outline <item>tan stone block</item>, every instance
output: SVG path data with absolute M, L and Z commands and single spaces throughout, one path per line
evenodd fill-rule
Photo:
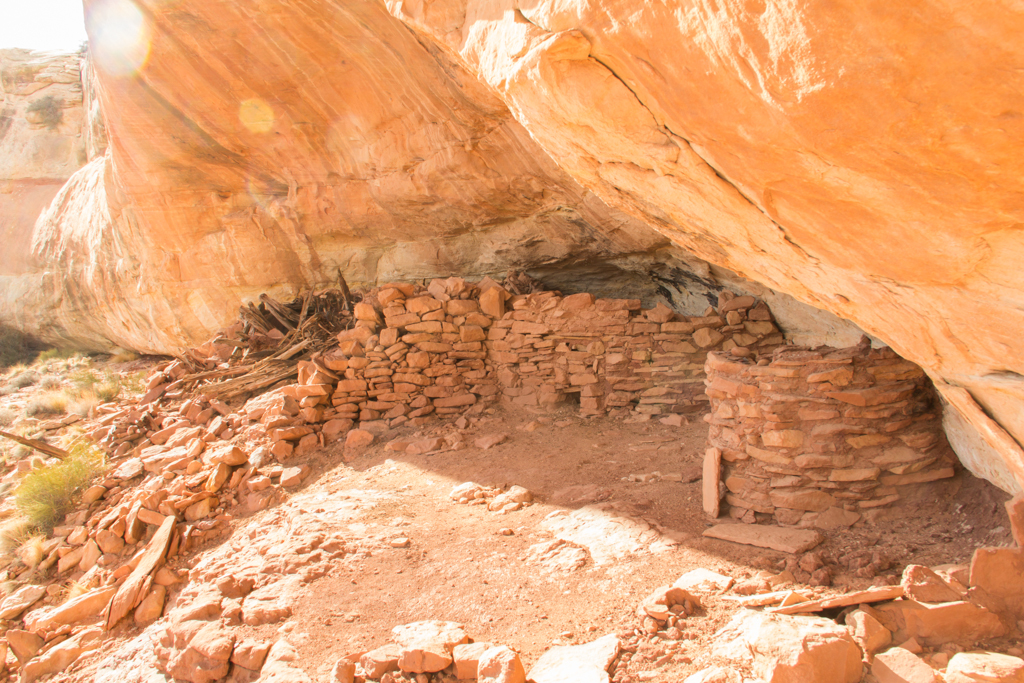
M 460 337 L 463 342 L 473 342 L 485 340 L 488 337 L 486 331 L 481 327 L 470 325 L 465 325 L 460 328 Z
M 1024 683 L 1024 660 L 1010 655 L 990 652 L 967 652 L 954 654 L 947 664 L 944 679 L 945 683 Z
M 448 315 L 454 316 L 465 315 L 479 311 L 479 306 L 478 302 L 473 300 L 453 299 L 445 304 L 445 308 Z
M 745 446 L 744 451 L 747 455 L 763 462 L 779 465 L 789 465 L 794 461 L 784 454 L 759 448 L 748 444 Z
M 408 299 L 405 303 L 406 310 L 415 314 L 423 314 L 428 312 L 443 309 L 444 303 L 432 297 L 424 296 Z
M 879 683 L 934 683 L 936 679 L 932 668 L 916 655 L 900 647 L 896 647 L 877 655 L 872 663 L 871 672 Z
M 718 344 L 725 338 L 722 334 L 716 330 L 708 327 L 704 327 L 695 331 L 693 335 L 694 342 L 701 348 L 708 348 Z
M 815 512 L 824 511 L 836 504 L 835 498 L 831 495 L 822 491 L 813 489 L 776 489 L 769 492 L 772 503 L 777 507 Z
M 1024 551 L 1018 548 L 978 548 L 974 553 L 971 564 L 970 575 L 970 598 L 996 612 L 1012 615 L 1017 620 L 1024 619 Z
M 881 471 L 879 468 L 859 468 L 857 469 L 838 469 L 834 470 L 829 473 L 829 481 L 838 482 L 844 482 L 874 480 L 880 475 Z
M 804 433 L 799 430 L 773 430 L 763 432 L 761 436 L 764 445 L 772 447 L 789 448 L 797 448 L 803 445 L 804 439 Z
M 877 434 L 870 434 L 852 437 L 847 437 L 845 440 L 850 446 L 857 449 L 866 448 L 883 445 L 891 441 L 891 437 Z
M 892 639 L 892 633 L 886 628 L 873 616 L 862 610 L 857 609 L 846 616 L 846 624 L 855 640 L 868 657 L 889 646 Z

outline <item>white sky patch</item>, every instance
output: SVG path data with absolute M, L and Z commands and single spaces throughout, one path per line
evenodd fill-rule
M 0 0 L 0 48 L 23 48 L 46 52 L 75 52 L 87 39 L 84 23 L 82 0 Z

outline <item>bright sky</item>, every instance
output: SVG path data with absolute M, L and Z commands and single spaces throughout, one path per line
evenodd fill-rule
M 82 0 L 0 0 L 0 48 L 25 48 L 42 51 L 74 52 L 87 40 L 84 25 Z

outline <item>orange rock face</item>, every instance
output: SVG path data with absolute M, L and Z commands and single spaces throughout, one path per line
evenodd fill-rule
M 516 117 L 562 168 L 609 204 L 623 208 L 698 256 L 853 321 L 927 369 L 958 409 L 953 419 L 967 422 L 958 451 L 1005 489 L 1024 489 L 1024 355 L 1021 350 L 1024 240 L 1024 157 L 1018 153 L 1024 124 L 1019 98 L 1024 72 L 1005 73 L 1006 64 L 1024 64 L 1023 13 L 975 4 L 963 11 L 925 0 L 887 11 L 865 3 L 656 3 L 531 0 L 452 0 L 442 3 L 387 2 L 391 12 L 460 59 L 500 94 Z
M 22 211 L 17 230 L 5 226 L 23 256 L 4 256 L 2 300 L 0 315 L 54 336 L 72 331 L 78 341 L 164 351 L 201 339 L 231 318 L 237 303 L 260 292 L 331 282 L 341 268 L 353 284 L 439 275 L 497 273 L 510 266 L 586 262 L 676 247 L 855 323 L 926 369 L 951 407 L 945 421 L 951 441 L 966 464 L 1007 490 L 1024 491 L 1024 354 L 1020 353 L 1024 316 L 1024 155 L 1020 155 L 1024 15 L 996 5 L 952 9 L 929 0 L 884 7 L 861 3 L 639 3 L 622 0 L 470 0 L 292 3 L 216 0 L 85 0 L 110 149 L 76 174 L 33 226 L 32 217 L 51 195 L 0 195 L 0 216 Z M 135 39 L 117 44 L 129 31 L 105 31 L 110 5 L 120 6 Z

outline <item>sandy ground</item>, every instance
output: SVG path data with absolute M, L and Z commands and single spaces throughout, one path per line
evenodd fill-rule
M 326 574 L 305 586 L 287 622 L 242 629 L 259 638 L 275 639 L 284 634 L 300 650 L 302 666 L 314 681 L 325 680 L 334 662 L 342 656 L 383 645 L 395 625 L 429 619 L 461 622 L 474 640 L 506 644 L 520 651 L 527 668 L 551 645 L 587 642 L 607 633 L 619 633 L 636 652 L 627 668 L 632 680 L 678 681 L 708 662 L 712 636 L 736 610 L 725 597 L 708 596 L 704 610 L 684 621 L 679 642 L 635 636 L 642 624 L 635 611 L 641 598 L 693 568 L 708 568 L 744 581 L 778 574 L 794 556 L 708 539 L 700 535 L 712 522 L 702 513 L 699 470 L 708 429 L 698 413 L 681 427 L 608 418 L 582 419 L 569 407 L 533 412 L 494 408 L 462 430 L 465 449 L 415 457 L 385 450 L 388 440 L 446 434 L 456 429 L 450 422 L 396 430 L 347 463 L 339 446 L 319 450 L 305 460 L 313 472 L 280 506 L 249 516 L 236 507 L 230 531 L 173 562 L 178 567 L 195 566 L 207 553 L 224 552 L 254 530 L 274 524 L 284 509 L 309 514 L 336 514 L 333 523 L 364 550 L 332 565 Z M 906 564 L 966 563 L 977 546 L 1011 544 L 1003 503 L 1008 496 L 983 481 L 961 472 L 955 479 L 924 487 L 876 518 L 828 535 L 820 550 L 835 574 L 834 589 L 863 588 L 874 582 L 895 582 Z M 536 501 L 522 510 L 501 515 L 481 505 L 459 505 L 448 497 L 454 485 L 469 481 L 492 487 L 526 486 Z M 140 632 L 122 625 L 102 650 L 84 658 L 55 680 L 91 680 L 103 658 Z M 858 577 L 839 562 L 859 554 L 883 559 L 879 577 Z M 509 435 L 505 442 L 486 450 L 473 446 L 474 439 L 500 433 Z M 654 473 L 663 475 L 645 483 L 629 479 Z M 408 539 L 408 547 L 390 547 L 399 537 Z M 349 500 L 342 515 L 335 503 Z

